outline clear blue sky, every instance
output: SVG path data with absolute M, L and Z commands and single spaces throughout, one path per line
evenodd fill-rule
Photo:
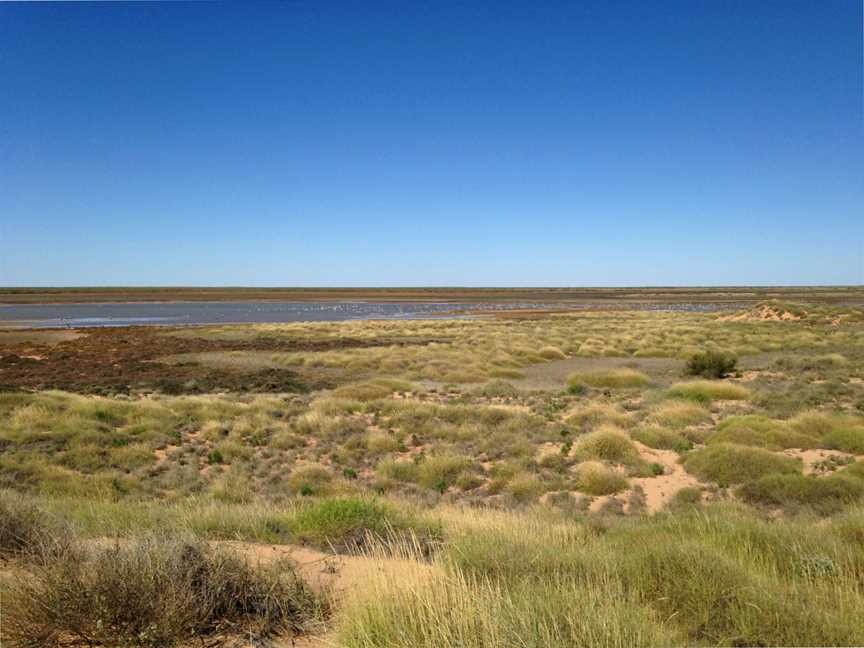
M 663 285 L 859 283 L 859 244 L 864 240 L 864 122 L 862 118 L 862 3 L 857 0 L 506 2 L 377 2 L 0 4 L 0 285 Z

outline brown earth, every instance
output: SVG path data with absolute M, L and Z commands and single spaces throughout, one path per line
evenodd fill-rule
M 559 288 L 538 287 L 520 288 L 428 288 L 412 287 L 390 288 L 288 288 L 173 287 L 35 288 L 0 288 L 0 303 L 73 303 L 159 301 L 327 301 L 337 300 L 401 301 L 530 302 L 655 302 L 674 303 L 761 302 L 770 299 L 830 303 L 864 303 L 864 288 L 852 286 L 820 287 L 722 287 L 582 288 L 577 287 Z
M 350 348 L 429 343 L 424 339 L 387 339 L 365 340 L 346 338 L 322 341 L 269 337 L 262 337 L 246 340 L 211 340 L 194 337 L 169 335 L 173 329 L 160 327 L 83 328 L 57 342 L 56 337 L 46 341 L 37 329 L 24 337 L 0 338 L 0 391 L 23 389 L 34 390 L 57 389 L 81 393 L 126 393 L 137 390 L 159 390 L 166 393 L 203 393 L 223 391 L 264 392 L 297 392 L 335 387 L 333 374 L 311 369 L 302 373 L 282 368 L 269 368 L 250 370 L 211 367 L 193 362 L 161 363 L 158 359 L 179 354 L 252 350 L 275 352 L 321 351 Z

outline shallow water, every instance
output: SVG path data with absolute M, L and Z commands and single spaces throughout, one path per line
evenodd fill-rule
M 598 308 L 599 304 L 582 304 L 576 305 L 529 303 L 416 303 L 336 302 L 319 303 L 297 302 L 168 302 L 164 303 L 143 302 L 135 303 L 54 304 L 24 305 L 0 305 L 0 327 L 64 328 L 143 325 L 183 325 L 237 323 L 278 323 L 304 321 L 336 321 L 374 319 L 413 319 L 433 317 L 464 317 L 465 310 L 558 309 L 568 306 L 575 309 Z M 718 304 L 622 304 L 610 308 L 693 311 L 718 310 Z
M 0 326 L 37 327 L 76 327 L 151 325 L 180 325 L 238 323 L 277 323 L 303 321 L 339 321 L 361 319 L 405 319 L 438 316 L 457 310 L 482 307 L 477 304 L 429 303 L 360 303 L 348 302 L 330 303 L 214 302 L 172 302 L 168 303 L 104 303 L 82 304 L 0 305 Z M 543 306 L 519 304 L 521 308 Z M 501 309 L 504 305 L 482 305 Z

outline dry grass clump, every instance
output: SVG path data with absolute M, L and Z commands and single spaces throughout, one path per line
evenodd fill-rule
M 458 482 L 461 478 L 474 472 L 476 468 L 476 463 L 471 457 L 450 453 L 443 453 L 426 456 L 419 456 L 414 459 L 386 459 L 380 462 L 377 467 L 377 473 L 381 478 L 398 482 L 415 483 L 427 489 L 443 492 Z
M 599 371 L 570 374 L 568 380 L 568 385 L 584 384 L 592 387 L 605 388 L 618 388 L 623 389 L 644 387 L 650 383 L 649 377 L 645 374 L 636 370 L 627 368 Z
M 493 380 L 486 383 L 473 392 L 479 396 L 490 398 L 510 398 L 519 396 L 519 390 L 512 384 L 504 380 Z
M 603 424 L 609 424 L 617 427 L 628 428 L 634 424 L 632 417 L 620 408 L 612 404 L 600 402 L 592 402 L 579 408 L 566 418 L 566 424 L 583 429 L 590 429 Z
M 108 645 L 172 646 L 221 634 L 238 635 L 255 639 L 286 632 L 302 633 L 315 625 L 325 607 L 285 562 L 271 567 L 253 566 L 229 552 L 211 547 L 190 537 L 157 534 L 90 548 L 83 560 L 50 560 L 28 566 L 28 576 L 14 580 L 4 597 L 4 637 L 14 645 L 33 648 L 51 645 L 85 646 Z
M 752 481 L 769 474 L 785 474 L 800 473 L 801 469 L 800 461 L 761 449 L 726 443 L 719 443 L 692 452 L 685 457 L 684 464 L 686 470 L 704 481 L 715 482 L 721 486 L 728 486 Z
M 623 431 L 615 427 L 606 425 L 578 439 L 574 449 L 575 456 L 582 459 L 594 459 L 622 463 L 630 462 L 638 458 L 638 452 L 635 446 Z
M 657 427 L 645 427 L 634 430 L 630 433 L 631 437 L 637 441 L 651 448 L 669 450 L 673 450 L 677 452 L 682 453 L 689 451 L 693 446 L 693 442 L 678 432 Z
M 623 475 L 609 468 L 599 461 L 586 461 L 578 465 L 575 472 L 578 490 L 591 495 L 600 496 L 612 494 L 625 490 L 628 486 L 628 481 Z
M 333 475 L 329 469 L 320 465 L 311 464 L 296 467 L 291 473 L 286 481 L 288 487 L 292 493 L 305 496 L 326 494 L 329 490 L 330 485 L 333 479 Z
M 411 383 L 404 381 L 389 379 L 378 379 L 370 381 L 362 382 L 345 385 L 340 387 L 334 391 L 334 397 L 345 400 L 364 402 L 386 398 L 396 392 L 404 392 L 411 391 L 415 388 Z
M 507 481 L 505 489 L 517 502 L 523 503 L 531 501 L 535 499 L 545 491 L 546 487 L 542 480 L 535 474 L 528 472 L 520 472 Z
M 71 533 L 67 526 L 55 519 L 48 516 L 45 511 L 38 507 L 33 500 L 11 491 L 0 491 L 0 559 L 10 559 L 24 556 L 32 560 L 46 557 L 50 555 L 68 552 L 71 541 Z
M 540 357 L 547 360 L 557 360 L 566 359 L 567 355 L 559 348 L 554 346 L 544 346 L 537 352 Z
M 666 393 L 671 397 L 692 400 L 706 403 L 715 400 L 745 400 L 751 397 L 750 391 L 741 385 L 725 382 L 706 380 L 697 380 L 675 383 Z
M 662 402 L 652 409 L 649 415 L 649 420 L 655 424 L 676 427 L 682 427 L 709 422 L 712 420 L 709 412 L 699 404 L 685 400 L 672 400 Z
M 817 447 L 819 443 L 818 439 L 796 431 L 783 422 L 770 419 L 760 415 L 746 415 L 744 416 L 733 416 L 724 420 L 718 425 L 716 431 L 707 436 L 706 443 L 710 444 L 721 443 L 731 443 L 765 448 L 775 450 L 790 448 L 810 448 Z

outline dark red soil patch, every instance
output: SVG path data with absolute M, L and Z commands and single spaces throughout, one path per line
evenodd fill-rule
M 31 342 L 0 345 L 0 390 L 30 390 L 57 389 L 74 392 L 111 394 L 142 390 L 157 390 L 166 393 L 204 393 L 216 391 L 255 392 L 300 392 L 334 386 L 332 376 L 271 368 L 253 371 L 218 369 L 191 362 L 164 364 L 156 361 L 162 357 L 188 353 L 253 350 L 279 352 L 320 351 L 399 344 L 427 344 L 431 339 L 378 339 L 373 341 L 348 338 L 323 341 L 270 337 L 262 337 L 249 340 L 213 340 L 165 335 L 171 329 L 147 327 L 81 329 L 81 337 L 52 345 Z

